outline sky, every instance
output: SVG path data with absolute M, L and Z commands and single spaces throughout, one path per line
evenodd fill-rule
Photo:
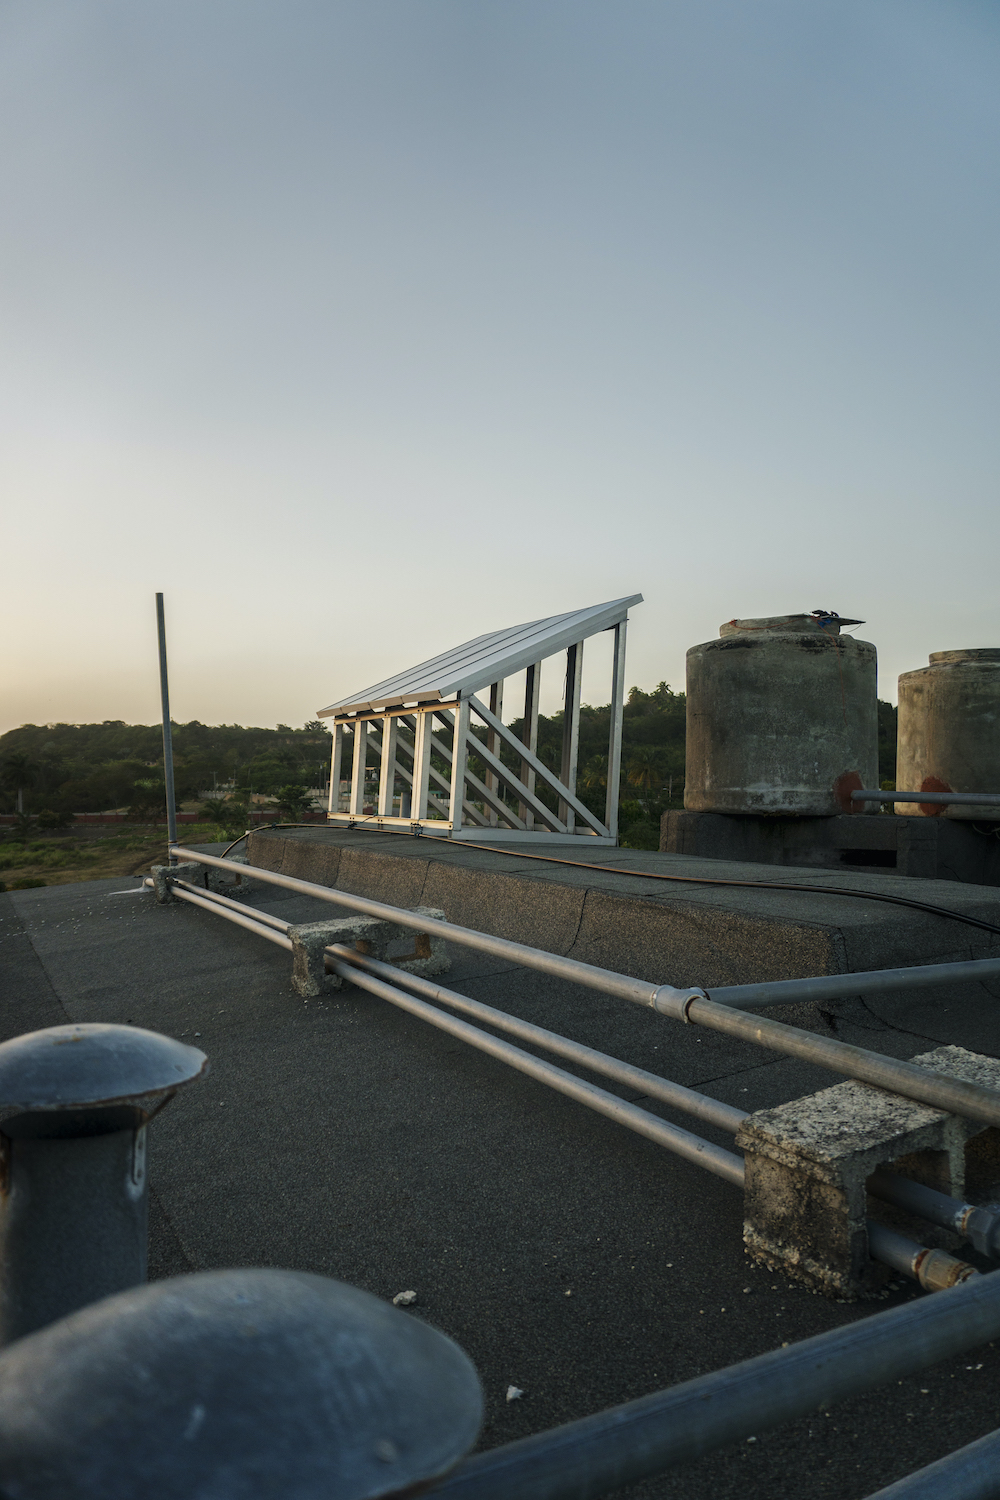
M 175 719 L 300 725 L 322 706 L 482 632 L 641 591 L 629 630 L 628 683 L 684 685 L 684 652 L 731 618 L 825 609 L 862 619 L 879 652 L 881 697 L 933 650 L 998 644 L 1000 340 L 1000 10 L 984 0 L 683 0 L 5 0 L 0 10 L 0 732 L 25 722 L 157 721 L 154 592 L 165 593 Z M 588 648 L 584 700 L 607 702 L 606 651 Z

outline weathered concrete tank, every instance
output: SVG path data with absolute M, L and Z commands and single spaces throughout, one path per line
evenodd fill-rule
M 730 621 L 720 627 L 720 639 L 692 647 L 687 654 L 687 755 L 685 809 L 721 813 L 825 816 L 864 810 L 850 801 L 850 791 L 878 785 L 878 743 L 875 646 L 841 633 L 841 626 L 864 623 L 818 611 L 813 614 Z
M 1000 648 L 973 648 L 932 653 L 927 666 L 899 676 L 897 788 L 906 791 L 1000 792 Z M 987 805 L 906 804 L 904 810 L 911 815 L 997 821 L 999 808 Z

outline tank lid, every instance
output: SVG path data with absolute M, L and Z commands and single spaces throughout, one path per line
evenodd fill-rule
M 929 654 L 929 663 L 934 664 L 942 663 L 975 662 L 993 662 L 1000 663 L 1000 648 L 965 648 L 948 651 L 937 652 Z
M 863 624 L 862 620 L 840 617 L 835 611 L 815 610 L 809 613 L 768 617 L 729 620 L 720 626 L 720 636 L 725 637 L 747 632 L 786 633 L 821 633 L 827 635 L 839 635 L 841 627 Z

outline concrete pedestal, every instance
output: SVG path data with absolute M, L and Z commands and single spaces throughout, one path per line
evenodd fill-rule
M 1000 1132 L 861 1083 L 849 1082 L 748 1117 L 735 1139 L 746 1161 L 744 1241 L 750 1257 L 825 1295 L 851 1300 L 876 1294 L 893 1273 L 868 1257 L 866 1219 L 872 1213 L 930 1243 L 921 1226 L 902 1224 L 896 1211 L 868 1199 L 866 1181 L 877 1168 L 888 1169 L 957 1198 L 967 1195 L 967 1176 L 975 1176 L 978 1190 L 989 1189 L 988 1176 L 1000 1174 Z M 911 1060 L 931 1070 L 1000 1089 L 1000 1061 L 946 1045 Z
M 975 825 L 942 818 L 858 813 L 828 817 L 805 817 L 720 814 L 686 811 L 666 811 L 661 820 L 660 852 L 789 866 L 847 869 L 873 868 L 889 873 L 927 879 L 946 879 L 984 885 L 1000 885 L 1000 822 Z

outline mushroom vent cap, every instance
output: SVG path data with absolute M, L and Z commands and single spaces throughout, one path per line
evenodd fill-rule
M 246 1268 L 184 1276 L 108 1297 L 14 1343 L 0 1358 L 0 1493 L 20 1500 L 196 1500 L 331 1500 L 363 1500 L 422 1488 L 447 1472 L 473 1447 L 482 1419 L 482 1392 L 474 1366 L 461 1349 L 442 1333 L 368 1293 L 314 1274 Z
M 81 1022 L 32 1032 L 0 1044 L 0 1122 L 23 1113 L 80 1110 L 132 1105 L 149 1111 L 180 1087 L 194 1080 L 207 1069 L 207 1057 L 198 1049 L 140 1027 Z

